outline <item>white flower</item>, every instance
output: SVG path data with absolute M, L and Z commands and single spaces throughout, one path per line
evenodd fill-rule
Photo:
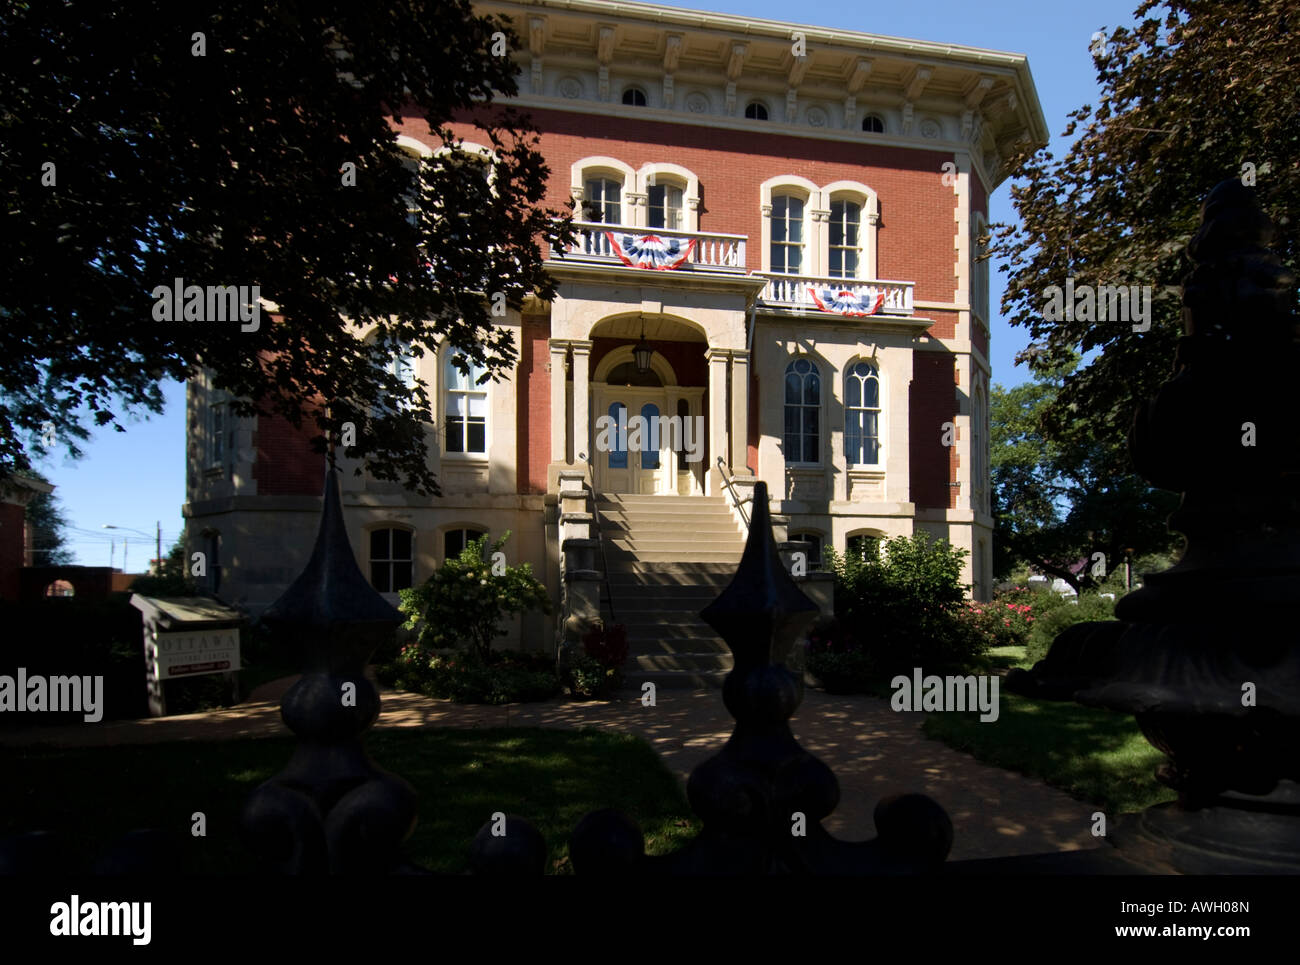
M 488 581 L 485 579 L 480 579 L 480 585 L 485 586 L 486 586 Z

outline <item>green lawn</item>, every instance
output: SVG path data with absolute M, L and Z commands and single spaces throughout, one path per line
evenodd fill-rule
M 980 722 L 977 713 L 945 713 L 928 715 L 923 727 L 925 734 L 988 763 L 1041 778 L 1079 798 L 1099 804 L 1111 814 L 1141 810 L 1153 804 L 1174 799 L 1176 794 L 1156 781 L 1152 772 L 1165 758 L 1146 741 L 1130 715 L 1063 702 L 1030 700 L 999 689 L 1000 714 L 996 721 Z M 991 667 L 1027 666 L 1023 646 L 992 649 L 987 656 Z
M 435 729 L 379 731 L 369 736 L 367 746 L 377 763 L 409 780 L 418 793 L 419 823 L 405 849 L 413 861 L 434 871 L 463 872 L 470 840 L 495 811 L 520 814 L 537 826 L 550 844 L 549 871 L 568 873 L 567 838 L 574 825 L 588 811 L 610 806 L 624 811 L 642 826 L 651 855 L 675 850 L 700 829 L 674 779 L 650 747 L 639 738 L 593 730 L 571 731 L 515 728 L 465 730 Z M 258 867 L 238 842 L 236 819 L 249 792 L 285 765 L 296 743 L 290 738 L 77 749 L 0 749 L 0 766 L 8 777 L 0 822 L 0 836 L 20 830 L 52 830 L 70 837 L 74 853 L 92 855 L 111 839 L 133 828 L 154 827 L 171 830 L 186 841 L 188 869 L 197 874 L 253 872 Z M 207 838 L 190 838 L 191 813 L 203 810 L 207 819 Z

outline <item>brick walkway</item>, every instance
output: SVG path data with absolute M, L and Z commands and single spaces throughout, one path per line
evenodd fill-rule
M 875 836 L 871 813 L 878 800 L 893 793 L 918 790 L 934 798 L 950 813 L 956 830 L 951 860 L 1090 848 L 1097 844 L 1089 832 L 1094 806 L 1074 799 L 1039 780 L 979 763 L 972 757 L 924 737 L 920 730 L 923 714 L 893 713 L 885 699 L 862 696 L 832 696 L 810 689 L 791 724 L 797 739 L 833 769 L 841 785 L 841 804 L 824 823 L 828 831 L 849 841 Z M 661 690 L 655 707 L 642 707 L 639 699 L 586 703 L 561 700 L 496 707 L 454 704 L 407 693 L 385 692 L 378 727 L 590 727 L 635 733 L 647 740 L 684 784 L 691 770 L 721 747 L 731 732 L 732 722 L 717 690 Z M 279 717 L 278 700 L 293 678 L 260 687 L 245 704 L 224 710 L 154 719 L 0 733 L 0 745 L 103 746 L 185 740 L 222 740 L 244 737 L 290 736 Z

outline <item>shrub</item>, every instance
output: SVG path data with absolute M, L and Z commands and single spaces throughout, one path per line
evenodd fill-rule
M 483 661 L 476 650 L 430 652 L 416 643 L 409 643 L 401 649 L 396 661 L 381 668 L 378 676 L 381 682 L 398 688 L 422 693 L 431 697 L 465 703 L 499 704 L 547 699 L 560 693 L 560 681 L 552 658 L 544 653 L 512 651 L 494 651 Z
M 624 677 L 623 670 L 629 651 L 626 629 L 622 624 L 606 626 L 602 621 L 584 635 L 582 652 L 567 652 L 564 659 L 563 678 L 572 696 L 580 698 L 603 698 L 621 688 Z
M 1114 601 L 1092 593 L 1087 593 L 1078 598 L 1075 604 L 1065 601 L 1050 610 L 1034 623 L 1026 645 L 1027 658 L 1033 663 L 1044 658 L 1055 637 L 1070 626 L 1082 622 L 1110 620 L 1114 618 Z
M 530 564 L 497 567 L 491 560 L 511 534 L 506 533 L 487 550 L 486 536 L 471 541 L 457 558 L 448 560 L 421 586 L 400 591 L 400 609 L 408 618 L 405 628 L 417 630 L 416 640 L 423 648 L 430 649 L 468 645 L 475 650 L 483 663 L 487 663 L 493 640 L 507 632 L 503 621 L 507 615 L 536 609 L 549 614 L 552 608 L 547 588 L 533 577 Z
M 1034 602 L 1013 600 L 999 594 L 992 602 L 966 602 L 960 612 L 962 618 L 973 631 L 981 635 L 987 647 L 1024 646 L 1035 623 L 1050 606 L 1036 606 Z
M 809 669 L 816 675 L 815 665 L 828 666 L 816 656 L 821 651 L 842 655 L 860 652 L 866 656 L 838 660 L 838 667 L 868 668 L 877 675 L 890 676 L 920 667 L 933 672 L 965 668 L 987 649 L 988 639 L 961 616 L 965 587 L 959 581 L 966 550 L 955 549 L 945 541 L 932 541 L 928 533 L 918 532 L 912 536 L 889 539 L 877 557 L 842 557 L 829 548 L 826 553 L 827 564 L 836 577 L 835 608 L 839 637 L 828 651 L 810 646 Z

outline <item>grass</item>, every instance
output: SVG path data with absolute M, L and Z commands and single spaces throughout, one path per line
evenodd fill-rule
M 567 838 L 583 814 L 604 807 L 619 808 L 641 825 L 650 855 L 678 849 L 700 829 L 675 779 L 647 743 L 636 737 L 593 730 L 569 731 L 513 728 L 507 729 L 381 731 L 369 735 L 366 746 L 379 765 L 409 780 L 418 793 L 419 822 L 405 849 L 411 860 L 433 871 L 464 872 L 470 841 L 495 810 L 524 816 L 540 830 L 549 844 L 548 871 L 568 874 Z M 132 829 L 150 827 L 168 829 L 183 843 L 187 870 L 200 874 L 248 873 L 260 870 L 238 841 L 238 816 L 249 792 L 285 766 L 296 742 L 289 738 L 192 742 L 86 749 L 0 748 L 0 766 L 8 777 L 0 834 L 40 829 L 58 832 L 87 865 L 111 839 Z M 194 811 L 206 814 L 207 837 L 189 835 Z
M 1028 699 L 999 690 L 1000 713 L 997 721 L 979 722 L 978 713 L 945 713 L 928 715 L 923 727 L 924 733 L 984 762 L 1040 778 L 1078 798 L 1098 804 L 1111 814 L 1141 810 L 1154 804 L 1175 799 L 1175 793 L 1155 780 L 1153 771 L 1165 757 L 1147 742 L 1130 715 L 1068 703 Z M 986 656 L 991 668 L 1028 667 L 1023 646 L 992 649 Z

